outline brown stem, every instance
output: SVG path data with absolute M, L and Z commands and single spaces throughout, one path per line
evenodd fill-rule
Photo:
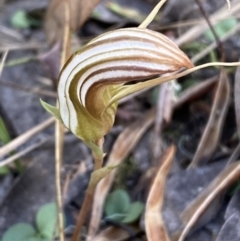
M 73 235 L 71 239 L 71 241 L 78 241 L 79 239 L 79 238 L 83 224 L 85 220 L 87 214 L 92 203 L 93 199 L 93 192 L 89 192 L 88 189 L 85 195 L 84 200 L 82 205 L 81 210 L 78 216 L 77 221 L 76 227 L 74 231 Z M 89 185 L 88 188 L 89 190 Z

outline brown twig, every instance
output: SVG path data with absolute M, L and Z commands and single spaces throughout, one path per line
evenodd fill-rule
M 210 20 L 208 15 L 205 10 L 202 4 L 201 0 L 195 0 L 198 5 L 199 9 L 200 10 L 208 25 L 214 37 L 219 49 L 219 51 L 221 55 L 221 62 L 224 62 L 225 60 L 225 53 L 223 44 L 220 39 L 215 30 Z
M 55 98 L 57 97 L 56 93 L 52 91 L 40 89 L 38 88 L 33 88 L 25 86 L 22 85 L 11 81 L 6 81 L 0 80 L 0 85 L 4 85 L 3 86 L 12 88 L 22 91 L 34 94 L 36 94 L 50 97 Z
M 64 126 L 58 121 L 60 120 L 56 120 L 55 131 L 55 142 L 56 140 L 55 149 L 55 170 L 56 174 L 55 181 L 56 191 L 56 195 L 58 211 L 58 225 L 59 231 L 60 241 L 65 241 L 64 230 L 63 206 L 62 196 L 61 183 L 61 176 L 62 156 L 63 148 L 64 130 Z M 65 25 L 63 39 L 63 44 L 62 49 L 63 51 L 61 59 L 61 67 L 64 65 L 67 60 L 69 56 L 70 40 L 70 13 L 69 2 L 65 0 Z M 57 100 L 56 103 L 57 108 L 59 104 Z
M 81 231 L 83 225 L 88 212 L 91 205 L 93 201 L 94 190 L 89 190 L 90 185 L 89 187 L 88 185 L 87 191 L 86 191 L 83 203 L 81 207 L 81 210 L 78 216 L 76 226 L 73 235 L 71 239 L 71 241 L 78 241 Z

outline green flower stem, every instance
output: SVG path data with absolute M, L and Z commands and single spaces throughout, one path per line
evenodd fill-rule
M 103 146 L 104 138 L 101 139 L 96 142 L 97 145 L 101 151 L 100 150 L 100 153 L 98 149 L 97 154 L 93 149 L 92 153 L 94 158 L 94 171 L 95 171 L 101 168 L 102 166 L 104 155 L 103 151 L 101 150 L 103 150 Z
M 92 172 L 90 179 L 85 195 L 83 203 L 80 212 L 78 216 L 76 225 L 71 241 L 78 241 L 81 233 L 81 230 L 85 220 L 93 201 L 94 193 L 96 187 L 99 181 L 95 181 L 95 177 Z M 103 140 L 104 139 L 99 139 L 96 143 L 90 142 L 85 143 L 91 148 L 94 159 L 94 171 L 101 169 L 104 155 L 102 150 Z

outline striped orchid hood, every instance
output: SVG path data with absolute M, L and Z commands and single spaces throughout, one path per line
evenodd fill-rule
M 140 81 L 144 79 L 148 79 L 154 76 L 177 71 L 183 68 L 190 68 L 194 66 L 186 55 L 172 41 L 162 34 L 151 30 L 138 28 L 128 28 L 113 31 L 103 34 L 94 39 L 79 51 L 72 55 L 62 69 L 59 79 L 58 92 L 60 115 L 61 119 L 65 126 L 81 139 L 87 141 L 96 141 L 103 137 L 110 129 L 114 123 L 117 101 L 109 106 L 109 102 L 121 89 L 124 84 L 133 81 Z

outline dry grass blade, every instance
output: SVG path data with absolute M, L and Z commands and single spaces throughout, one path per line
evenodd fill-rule
M 0 85 L 7 87 L 13 88 L 17 90 L 23 91 L 34 94 L 56 98 L 57 96 L 57 94 L 55 92 L 38 88 L 38 87 L 33 88 L 22 85 L 11 81 L 2 81 L 0 78 Z
M 69 1 L 61 0 L 51 0 L 47 11 L 46 18 L 45 27 L 47 34 L 48 39 L 50 43 L 53 43 L 61 39 L 62 39 L 65 24 L 65 20 L 62 16 L 65 7 L 65 3 L 69 3 L 70 9 L 70 29 L 72 30 L 76 30 L 86 21 L 88 17 L 91 13 L 96 5 L 101 1 L 99 0 L 80 0 L 82 1 L 76 0 L 67 0 Z
M 186 236 L 190 230 L 195 224 L 198 220 L 203 214 L 209 206 L 216 198 L 219 195 L 229 187 L 240 178 L 240 162 L 238 161 L 227 166 L 210 184 L 182 213 L 182 218 L 185 224 L 184 230 L 182 232 L 178 241 L 183 241 Z
M 139 26 L 139 28 L 147 28 L 147 26 L 151 23 L 158 12 L 163 5 L 167 0 L 161 0 L 155 7 L 147 17 Z
M 147 129 L 154 121 L 155 111 L 150 111 L 143 119 L 138 121 L 124 130 L 119 136 L 115 143 L 113 147 L 106 165 L 111 166 L 117 165 L 123 161 L 134 147 L 139 140 Z M 108 176 L 101 180 L 97 187 L 95 192 L 94 197 L 92 212 L 88 236 L 88 240 L 92 240 L 92 238 L 96 233 L 98 229 L 100 222 L 102 214 L 103 206 L 107 195 L 111 187 L 115 175 L 117 170 L 113 170 Z
M 193 168 L 199 165 L 206 163 L 209 159 L 213 153 L 218 143 L 220 135 L 221 135 L 222 127 L 228 109 L 230 98 L 230 87 L 228 78 L 225 70 L 222 67 L 220 77 L 214 99 L 214 101 L 209 119 L 199 144 L 197 150 L 191 163 L 189 168 Z
M 32 49 L 39 49 L 44 47 L 43 44 L 38 43 L 34 43 L 30 42 L 31 43 L 24 43 L 10 44 L 6 44 L 6 46 L 0 46 L 0 52 L 5 51 L 19 50 L 23 51 L 21 50 Z
M 3 55 L 2 60 L 1 58 L 0 69 L 0 76 L 1 76 L 4 65 L 5 62 L 8 54 L 8 51 L 6 51 Z
M 223 241 L 227 240 L 236 241 L 240 240 L 240 234 L 239 229 L 240 221 L 239 216 L 236 212 L 236 214 L 233 214 L 229 217 L 227 219 L 223 225 L 221 229 L 218 234 L 218 237 L 214 240 L 217 241 Z
M 3 39 L 5 36 L 5 38 L 7 37 L 8 39 L 12 38 L 10 39 L 14 39 L 12 40 L 16 42 L 19 41 L 23 41 L 23 36 L 17 31 L 2 25 L 0 25 L 0 35 Z
M 45 143 L 50 139 L 48 138 L 45 139 L 40 141 L 24 149 L 24 150 L 17 153 L 0 162 L 0 167 L 2 167 L 8 165 L 13 162 L 17 159 L 22 157 L 28 153 L 34 150 L 39 147 Z
M 147 199 L 145 215 L 145 227 L 148 241 L 169 241 L 169 237 L 162 218 L 161 211 L 163 203 L 164 195 L 164 190 L 166 178 L 170 168 L 174 156 L 175 150 L 174 146 L 171 146 L 165 153 L 161 160 L 161 165 L 154 179 Z
M 238 131 L 238 135 L 240 138 L 240 67 L 238 67 L 236 71 L 235 77 L 234 90 L 234 100 L 236 117 L 236 122 Z
M 29 130 L 13 140 L 7 144 L 0 148 L 0 158 L 9 153 L 15 149 L 23 144 L 31 138 L 48 127 L 54 123 L 55 119 L 56 118 L 52 117 L 30 129 Z

